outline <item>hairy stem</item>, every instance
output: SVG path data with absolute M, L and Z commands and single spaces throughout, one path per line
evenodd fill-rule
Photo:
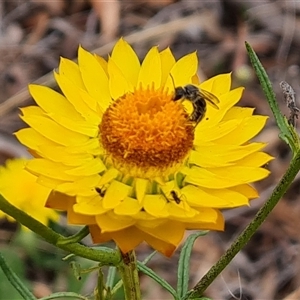
M 134 251 L 131 251 L 125 254 L 121 253 L 122 258 L 122 262 L 120 263 L 118 267 L 123 283 L 124 291 L 126 300 L 141 300 L 141 296 L 139 280 L 138 274 L 137 263 L 135 253 Z

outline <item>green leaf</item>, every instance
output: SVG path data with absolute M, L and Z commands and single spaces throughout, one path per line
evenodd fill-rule
M 156 250 L 154 251 L 148 256 L 144 259 L 142 263 L 145 265 L 152 259 L 157 252 Z
M 88 298 L 73 292 L 58 292 L 45 297 L 38 299 L 41 300 L 59 299 L 63 300 L 65 299 L 78 300 L 88 300 Z
M 190 235 L 187 239 L 183 247 L 182 248 L 179 259 L 178 269 L 177 280 L 177 292 L 180 297 L 182 297 L 186 294 L 188 290 L 189 274 L 189 270 L 190 258 L 192 250 L 193 245 L 195 241 L 199 236 L 203 236 L 207 234 L 208 231 L 201 231 Z
M 22 298 L 26 300 L 36 300 L 36 299 L 23 282 L 12 269 L 11 269 L 1 253 L 0 254 L 0 266 L 2 270 L 9 282 L 14 288 L 18 293 L 18 297 L 20 294 Z M 1 285 L 4 284 L 1 288 L 1 293 L 2 295 L 6 294 L 7 296 L 9 295 L 5 293 L 5 289 L 7 292 L 7 288 L 5 288 L 5 285 L 7 286 L 7 282 L 5 282 L 6 280 L 0 275 L 1 281 Z M 12 293 L 10 293 L 10 298 L 12 295 Z M 10 258 L 12 258 L 11 255 Z
M 256 54 L 250 45 L 246 41 L 246 48 L 251 62 L 254 69 L 259 80 L 265 95 L 268 101 L 272 111 L 278 127 L 279 127 L 280 131 L 279 137 L 289 145 L 294 154 L 299 148 L 300 143 L 299 142 L 299 137 L 295 130 L 288 122 L 285 116 L 281 112 L 279 108 L 275 94 L 270 81 L 266 72 L 258 58 Z
M 115 281 L 116 275 L 116 268 L 111 266 L 112 267 L 109 267 L 107 276 L 106 285 L 108 287 L 112 288 Z
M 162 278 L 157 275 L 153 270 L 146 266 L 142 263 L 141 262 L 137 262 L 138 268 L 138 270 L 142 272 L 154 280 L 173 295 L 174 299 L 180 299 L 177 294 L 175 290 Z
M 114 286 L 111 290 L 110 294 L 113 296 L 114 295 L 121 291 L 120 289 L 123 285 L 123 281 L 121 280 L 119 280 Z M 117 294 L 115 298 L 118 299 L 122 299 L 125 297 L 117 297 Z M 108 299 L 110 299 L 109 297 Z

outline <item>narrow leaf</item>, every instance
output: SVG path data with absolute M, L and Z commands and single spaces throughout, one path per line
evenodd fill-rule
M 277 124 L 281 132 L 279 136 L 283 140 L 290 146 L 291 150 L 295 153 L 299 147 L 299 140 L 298 135 L 295 134 L 295 129 L 289 125 L 285 116 L 280 111 L 272 85 L 265 70 L 262 65 L 252 47 L 246 42 L 246 48 L 252 65 L 254 69 L 259 80 L 265 95 L 269 103 L 270 107 L 272 111 Z
M 148 256 L 144 259 L 142 263 L 145 265 L 152 259 L 157 252 L 158 251 L 155 251 L 153 252 Z
M 19 278 L 14 272 L 7 264 L 4 258 L 0 252 L 0 266 L 3 271 L 5 275 L 9 281 L 14 287 L 22 297 L 23 299 L 28 300 L 36 300 L 36 298 L 34 296 L 22 282 Z
M 165 280 L 160 277 L 151 269 L 140 262 L 138 262 L 138 270 L 142 272 L 151 278 L 159 284 L 173 295 L 174 299 L 180 299 L 176 293 L 176 292 Z
M 177 280 L 177 292 L 180 297 L 182 297 L 186 294 L 188 290 L 189 274 L 189 270 L 190 258 L 192 250 L 192 248 L 196 239 L 200 236 L 202 236 L 206 235 L 208 231 L 201 231 L 190 235 L 187 239 L 183 247 L 182 248 L 179 259 L 178 269 Z
M 54 293 L 50 295 L 39 299 L 40 300 L 44 300 L 59 299 L 63 300 L 64 299 L 68 299 L 70 298 L 72 300 L 88 300 L 88 298 L 73 292 L 57 292 L 59 293 Z
M 108 270 L 107 278 L 106 282 L 106 286 L 112 288 L 115 281 L 116 273 L 116 268 L 112 266 L 110 266 Z

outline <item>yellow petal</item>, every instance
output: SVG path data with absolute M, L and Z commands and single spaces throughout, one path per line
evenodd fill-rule
M 54 209 L 61 210 L 65 211 L 72 207 L 75 202 L 75 198 L 61 193 L 56 191 L 52 191 L 49 196 L 46 203 L 46 207 L 52 208 Z
M 194 207 L 218 208 L 228 208 L 241 205 L 248 205 L 248 198 L 237 192 L 227 189 L 214 190 L 212 189 L 199 188 L 191 185 L 187 185 L 181 189 L 182 194 L 184 195 L 188 204 Z
M 66 181 L 55 178 L 48 177 L 44 175 L 40 174 L 39 174 L 36 181 L 38 183 L 53 190 L 55 189 L 61 184 L 65 182 Z
M 117 215 L 122 215 L 126 216 L 126 215 L 130 216 L 135 215 L 141 210 L 142 206 L 136 199 L 128 197 L 127 197 L 114 209 L 114 213 Z
M 243 194 L 236 191 L 232 189 L 212 189 L 202 188 L 205 193 L 212 195 L 210 196 L 215 197 L 223 200 L 226 205 L 227 206 L 223 206 L 222 204 L 218 207 L 219 206 L 215 206 L 215 208 L 231 208 L 241 206 L 248 206 L 249 204 L 248 198 Z
M 99 228 L 97 224 L 92 224 L 88 226 L 90 227 L 89 228 L 90 234 L 94 244 L 109 242 L 108 241 L 112 240 L 111 233 L 107 232 L 108 233 L 102 233 L 100 228 Z
M 94 55 L 85 50 L 81 47 L 79 47 L 78 56 L 79 67 L 83 81 L 87 91 L 93 98 L 98 100 L 104 112 L 107 109 L 111 102 L 111 98 L 108 83 L 109 81 L 106 73 L 98 62 Z
M 205 146 L 205 144 L 199 147 L 199 151 L 192 151 L 189 158 L 189 164 L 195 164 L 202 167 L 219 167 L 229 165 L 238 160 L 240 160 L 248 156 L 253 153 L 254 154 L 258 153 L 254 153 L 261 149 L 266 145 L 262 143 L 252 143 L 244 146 L 224 145 L 218 146 L 220 145 L 214 144 Z
M 161 67 L 162 71 L 161 82 L 161 86 L 164 86 L 166 82 L 169 75 L 170 71 L 174 65 L 175 65 L 176 61 L 170 49 L 171 48 L 166 48 L 166 49 L 160 52 Z
M 174 252 L 176 249 L 177 245 L 172 244 L 165 241 L 161 239 L 158 239 L 150 235 L 146 235 L 144 234 L 145 241 L 154 249 L 165 255 L 166 257 L 170 257 Z
M 129 217 L 122 216 L 117 216 L 113 214 L 106 213 L 106 214 L 97 215 L 96 217 L 96 221 L 98 225 L 103 233 L 108 232 L 113 232 L 117 231 L 122 230 L 131 226 L 135 224 L 135 220 Z
M 61 57 L 60 59 L 59 70 L 59 74 L 67 78 L 79 89 L 85 89 L 84 83 L 83 83 L 81 75 L 78 64 L 68 59 Z
M 102 57 L 96 54 L 94 54 L 95 57 L 98 62 L 107 75 L 108 76 L 107 61 Z
M 226 114 L 222 120 L 223 121 L 225 121 L 233 119 L 242 119 L 253 116 L 254 108 L 242 107 L 234 106 L 228 110 Z
M 73 207 L 74 212 L 79 214 L 93 216 L 103 214 L 107 212 L 107 209 L 104 209 L 102 205 L 102 197 L 101 199 L 99 195 L 98 196 L 90 197 L 77 197 L 77 202 Z
M 265 125 L 268 118 L 269 117 L 263 116 L 254 116 L 247 118 L 243 119 L 241 124 L 233 131 L 231 133 L 216 140 L 214 141 L 217 143 L 223 144 L 227 144 L 240 145 L 246 142 L 250 139 L 254 137 L 256 135 L 262 130 Z
M 168 222 L 162 225 L 158 226 L 154 228 L 148 228 L 142 227 L 139 225 L 137 225 L 138 228 L 150 236 L 154 238 L 168 243 L 171 244 L 176 247 L 181 241 L 182 240 L 185 229 L 183 223 L 175 221 L 169 220 Z M 147 236 L 146 240 L 147 242 L 151 242 L 150 241 Z M 160 250 L 156 248 L 159 252 Z
M 218 126 L 214 126 L 206 129 L 206 128 L 201 127 L 201 123 L 196 127 L 195 132 L 195 137 L 194 141 L 195 145 L 202 145 L 210 141 L 213 141 L 231 133 L 232 132 L 240 125 L 242 121 L 240 120 L 228 120 L 230 121 L 223 122 L 218 124 Z
M 76 176 L 66 174 L 66 171 L 70 168 L 59 163 L 55 163 L 45 159 L 40 158 L 38 159 L 30 160 L 27 165 L 26 168 L 31 172 L 35 174 L 39 174 L 52 178 L 69 181 L 76 180 Z
M 48 223 L 49 219 L 55 220 L 59 219 L 57 213 L 52 210 L 45 208 L 45 204 L 51 190 L 41 185 L 36 182 L 36 177 L 25 169 L 25 167 L 28 161 L 24 159 L 16 159 L 6 161 L 6 167 L 2 166 L 0 168 L 0 194 L 10 203 L 44 224 Z
M 148 189 L 149 184 L 149 180 L 148 179 L 138 178 L 135 181 L 135 185 L 136 197 L 139 203 L 142 203 L 143 201 L 143 199 Z
M 65 146 L 74 144 L 74 145 L 83 143 L 88 141 L 88 136 L 72 131 L 61 126 L 54 121 L 42 115 L 33 115 L 28 112 L 28 108 L 23 108 L 22 111 L 24 115 L 21 117 L 25 122 L 39 133 L 49 139 L 57 143 Z
M 164 224 L 169 221 L 167 220 L 169 219 L 157 218 L 153 216 L 152 216 L 143 210 L 137 214 L 131 217 L 133 218 L 137 221 L 140 226 L 150 228 L 156 228 L 156 227 Z
M 133 86 L 136 86 L 140 69 L 140 63 L 138 58 L 136 54 L 132 48 L 125 40 L 121 38 L 115 45 L 112 52 L 111 57 L 111 58 L 115 63 L 128 81 L 130 81 Z
M 115 180 L 110 183 L 110 184 L 108 188 L 105 193 L 105 195 L 103 199 L 103 207 L 106 209 L 111 209 L 117 207 L 130 193 L 132 189 L 132 187 Z
M 112 59 L 109 59 L 108 63 L 109 81 L 109 86 L 111 97 L 116 100 L 117 99 L 121 97 L 125 94 L 130 92 L 134 92 L 134 87 L 132 84 L 125 76 L 116 64 Z
M 132 227 L 126 228 L 119 231 L 111 232 L 110 235 L 111 237 L 115 242 L 124 254 L 125 253 L 126 253 L 138 246 L 144 239 L 144 233 L 140 231 L 140 230 L 133 226 Z
M 218 230 L 223 231 L 224 229 L 224 218 L 221 213 L 217 210 L 215 210 L 215 214 L 214 218 L 215 219 L 210 222 L 202 222 L 201 218 L 202 216 L 203 215 L 199 213 L 196 217 L 200 220 L 197 222 L 187 222 L 185 223 L 186 229 L 203 230 Z
M 193 76 L 196 74 L 198 66 L 198 60 L 196 52 L 187 55 L 178 60 L 172 68 L 170 72 L 171 73 L 174 80 L 175 86 L 176 87 L 180 86 L 184 86 L 191 82 Z
M 76 168 L 71 168 L 65 172 L 68 174 L 78 176 L 88 176 L 101 173 L 101 172 L 105 170 L 106 168 L 102 160 L 98 158 L 95 158 L 90 160 L 85 163 L 83 163 L 79 166 Z
M 188 204 L 187 204 L 185 200 L 181 200 L 181 202 L 179 203 L 173 202 L 173 201 L 167 204 L 167 208 L 170 215 L 170 218 L 173 219 L 180 221 L 185 220 L 187 220 L 194 217 L 197 213 L 197 211 L 193 209 L 192 210 Z
M 69 224 L 78 225 L 88 225 L 95 224 L 95 218 L 94 216 L 90 216 L 76 213 L 73 209 L 69 209 L 67 213 L 67 221 Z
M 203 227 L 203 224 L 208 223 L 208 224 L 213 223 L 217 223 L 220 218 L 223 220 L 223 225 L 224 223 L 223 217 L 220 216 L 221 215 L 219 211 L 219 210 L 211 208 L 195 208 L 198 212 L 193 219 L 192 222 L 185 222 L 188 223 L 195 223 L 199 222 Z M 205 229 L 200 227 L 199 229 Z
M 232 190 L 244 195 L 249 199 L 259 198 L 258 197 L 259 195 L 256 189 L 252 186 L 248 184 L 242 184 L 244 185 L 235 186 L 230 188 L 230 190 Z
M 228 74 L 222 74 L 215 76 L 210 79 L 206 80 L 205 82 L 201 83 L 200 88 L 205 90 L 209 91 L 219 97 L 224 94 L 229 92 L 231 87 L 231 73 L 226 73 Z
M 237 88 L 230 91 L 229 92 L 218 97 L 219 101 L 218 105 L 219 109 L 216 109 L 210 105 L 207 105 L 207 110 L 205 116 L 205 117 L 198 125 L 196 129 L 196 130 L 203 131 L 207 128 L 210 128 L 214 126 L 219 126 L 222 121 L 224 117 L 227 113 L 240 99 L 242 95 L 244 89 L 242 88 Z M 241 122 L 239 119 L 235 119 L 235 121 L 239 121 Z
M 105 153 L 103 148 L 102 148 L 100 142 L 99 144 L 99 139 L 95 138 L 91 139 L 89 139 L 84 143 L 82 143 L 78 145 L 71 145 L 66 147 L 66 151 L 70 153 L 80 153 L 85 152 L 96 156 L 97 155 L 102 155 Z
M 45 144 L 47 145 L 43 145 L 36 148 L 40 151 L 39 152 L 43 153 L 43 157 L 53 161 L 56 162 L 63 163 L 67 166 L 76 166 L 88 163 L 88 162 L 93 160 L 93 156 L 91 154 L 85 153 L 71 153 L 67 152 L 65 147 L 59 146 L 54 146 L 50 147 L 50 143 Z
M 94 195 L 97 193 L 95 189 L 95 187 L 97 187 L 100 177 L 98 174 L 90 176 L 86 176 L 75 181 L 71 182 L 64 182 L 58 185 L 57 184 L 56 190 L 62 193 L 64 193 L 73 196 L 77 196 L 75 195 L 82 196 L 89 196 Z
M 244 183 L 249 183 L 260 180 L 268 176 L 270 172 L 267 170 L 262 168 L 243 166 L 235 165 L 237 166 L 232 166 L 220 168 L 211 168 L 210 171 L 216 174 L 220 177 L 227 178 L 225 177 L 229 176 L 234 180 L 239 180 L 241 184 Z
M 144 208 L 147 213 L 158 218 L 164 218 L 169 216 L 169 213 L 167 209 L 166 202 L 166 201 L 162 195 L 145 195 L 144 200 Z
M 184 181 L 187 183 L 193 184 L 197 186 L 205 187 L 210 188 L 226 188 L 246 183 L 239 179 L 234 179 L 230 177 L 232 176 L 227 177 L 225 176 L 221 176 L 219 172 L 217 170 L 215 173 L 210 170 L 202 169 L 204 168 L 194 167 L 189 168 L 191 169 L 186 168 L 182 168 L 181 172 L 186 175 Z
M 49 148 L 54 147 L 59 147 L 59 144 L 55 143 L 56 142 L 51 141 L 39 133 L 35 130 L 31 128 L 25 128 L 15 133 L 15 134 L 19 141 L 24 145 L 25 145 L 29 148 L 34 150 L 38 150 L 40 145 L 48 145 Z
M 98 125 L 101 118 L 89 105 L 87 105 L 85 101 L 83 101 L 81 94 L 81 89 L 77 86 L 71 82 L 69 78 L 55 72 L 54 71 L 54 75 L 55 79 L 63 93 L 68 100 L 74 107 L 79 114 L 86 120 L 90 123 Z
M 118 170 L 114 168 L 111 168 L 107 170 L 102 176 L 98 184 L 100 186 L 106 185 L 106 184 L 110 182 L 118 176 L 120 172 Z
M 47 113 L 55 113 L 67 117 L 72 120 L 79 122 L 84 120 L 82 117 L 65 97 L 57 92 L 45 86 L 31 84 L 29 87 L 29 91 L 32 96 L 37 104 Z M 57 110 L 58 106 L 61 109 Z
M 160 54 L 159 53 L 157 47 L 152 47 L 145 57 L 141 67 L 140 72 L 138 78 L 137 87 L 141 86 L 145 88 L 154 86 L 155 90 L 161 86 L 161 79 L 162 74 Z
M 238 165 L 243 166 L 256 167 L 260 167 L 264 165 L 270 161 L 274 159 L 275 158 L 271 156 L 266 153 L 262 152 L 256 152 L 258 153 L 253 153 L 242 159 L 236 162 Z

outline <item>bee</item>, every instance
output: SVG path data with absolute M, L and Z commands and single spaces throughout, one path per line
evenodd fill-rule
M 177 204 L 178 204 L 182 201 L 181 200 L 178 196 L 176 192 L 176 191 L 173 190 L 171 191 L 170 192 L 173 199 L 176 203 Z
M 204 90 L 200 90 L 199 88 L 194 85 L 190 84 L 187 85 L 182 87 L 176 87 L 173 99 L 175 101 L 182 100 L 186 100 L 184 99 L 191 101 L 193 106 L 193 111 L 190 117 L 190 121 L 194 122 L 197 124 L 196 125 L 201 121 L 204 116 L 206 112 L 206 101 L 210 102 L 216 109 L 219 109 L 217 105 L 218 102 L 219 104 L 219 99 L 214 95 L 209 92 Z

